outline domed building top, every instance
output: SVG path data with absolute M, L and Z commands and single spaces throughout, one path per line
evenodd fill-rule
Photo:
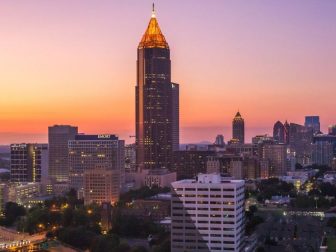
M 162 33 L 157 20 L 156 17 L 154 9 L 154 3 L 153 5 L 153 9 L 151 18 L 148 26 L 139 44 L 138 49 L 147 48 L 164 48 L 169 49 L 169 46 L 163 34 Z

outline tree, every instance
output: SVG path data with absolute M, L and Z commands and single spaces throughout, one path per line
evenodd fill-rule
M 17 204 L 18 203 L 11 202 L 7 202 L 5 206 L 4 215 L 5 217 L 0 219 L 0 225 L 9 226 L 13 225 L 13 224 L 17 219 L 19 217 L 24 216 L 26 212 L 25 211 L 24 207 Z

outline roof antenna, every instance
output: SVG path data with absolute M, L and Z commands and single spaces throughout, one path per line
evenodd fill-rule
M 152 8 L 152 18 L 153 18 L 157 17 L 155 15 L 155 6 L 153 1 Z

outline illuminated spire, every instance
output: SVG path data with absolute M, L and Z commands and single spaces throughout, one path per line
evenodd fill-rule
M 162 33 L 157 20 L 156 18 L 154 4 L 153 2 L 152 13 L 151 18 L 146 31 L 145 32 L 140 42 L 138 47 L 139 49 L 144 48 L 165 48 L 169 49 L 168 43 L 167 43 L 163 34 Z

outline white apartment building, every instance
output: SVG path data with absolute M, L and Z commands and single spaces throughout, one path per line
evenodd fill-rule
M 244 234 L 244 180 L 233 180 L 222 177 L 216 173 L 212 174 L 199 174 L 197 178 L 178 181 L 172 183 L 173 190 L 171 211 L 172 215 L 171 236 L 171 252 L 177 252 L 202 251 L 206 252 L 219 251 L 240 251 Z

